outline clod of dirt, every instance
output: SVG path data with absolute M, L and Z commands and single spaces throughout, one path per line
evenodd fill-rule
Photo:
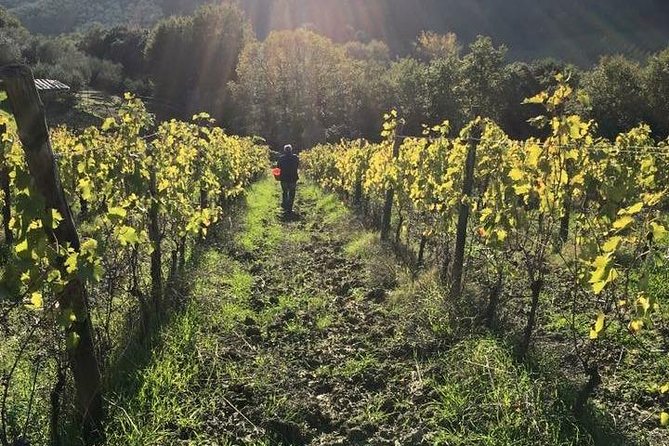
M 308 425 L 320 432 L 328 433 L 332 431 L 332 426 L 331 428 L 332 421 L 330 417 L 322 411 L 318 404 L 312 403 L 306 408 L 306 412 L 304 418 Z
M 256 260 L 254 254 L 248 251 L 235 251 L 231 253 L 231 255 L 234 259 L 242 263 L 246 263 L 246 264 L 254 262 Z
M 386 290 L 380 288 L 376 288 L 368 292 L 366 296 L 365 296 L 367 300 L 370 300 L 377 303 L 380 303 L 384 301 L 387 295 L 387 294 Z
M 305 445 L 309 442 L 309 440 L 302 431 L 302 428 L 294 422 L 275 419 L 264 422 L 263 426 L 275 439 L 277 441 L 284 444 L 288 444 L 296 446 Z
M 262 341 L 262 335 L 260 330 L 259 327 L 255 326 L 251 326 L 246 329 L 245 334 L 253 343 L 258 343 Z
M 250 298 L 249 304 L 252 309 L 257 312 L 259 312 L 265 308 L 265 302 L 259 298 L 255 296 L 254 296 Z
M 347 436 L 350 441 L 359 444 L 366 440 L 369 436 L 367 432 L 364 430 L 358 427 L 353 427 L 355 428 L 351 428 L 347 433 Z
M 332 392 L 334 387 L 331 383 L 323 381 L 319 382 L 314 381 L 309 384 L 313 384 L 314 392 L 316 396 L 328 394 Z

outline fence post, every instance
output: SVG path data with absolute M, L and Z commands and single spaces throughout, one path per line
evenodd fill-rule
M 151 201 L 148 214 L 149 218 L 149 239 L 153 248 L 150 260 L 151 296 L 155 318 L 160 321 L 162 310 L 161 306 L 162 290 L 162 247 L 161 243 L 162 239 L 159 217 L 160 211 L 160 204 L 158 198 L 156 164 L 156 158 L 153 147 L 150 144 L 147 155 L 151 158 L 151 164 L 149 174 L 149 189 Z
M 38 192 L 44 197 L 46 209 L 56 209 L 64 219 L 56 229 L 47 232 L 53 243 L 67 244 L 78 251 L 80 247 L 80 241 L 71 211 L 64 194 L 51 144 L 44 111 L 44 107 L 36 88 L 32 71 L 26 65 L 8 65 L 0 69 L 0 77 L 7 92 L 9 101 L 17 126 L 20 140 L 22 144 L 28 169 Z M 77 277 L 70 281 L 56 297 L 62 309 L 73 309 L 77 319 L 68 330 L 79 335 L 79 342 L 69 353 L 69 362 L 72 370 L 77 397 L 77 407 L 80 415 L 85 435 L 89 440 L 101 436 L 100 424 L 103 416 L 103 410 L 101 394 L 101 375 L 95 350 L 93 329 L 90 318 L 85 286 L 81 279 Z
M 474 179 L 474 174 L 476 159 L 476 151 L 477 145 L 482 133 L 480 125 L 476 124 L 471 130 L 468 142 L 468 151 L 465 166 L 462 193 L 462 200 L 459 211 L 456 238 L 456 243 L 453 261 L 451 281 L 450 297 L 452 300 L 460 297 L 462 286 L 462 281 L 464 257 L 467 229 L 471 205 L 471 199 L 473 191 Z
M 353 201 L 353 205 L 358 208 L 360 208 L 362 201 L 362 178 L 357 178 L 355 185 Z M 358 139 L 358 149 L 361 151 L 364 145 L 363 139 Z
M 9 172 L 6 164 L 7 160 L 2 160 L 0 167 L 0 187 L 4 195 L 2 208 L 3 226 L 6 246 L 11 246 L 13 243 L 13 233 L 10 226 L 11 214 L 11 196 Z M 0 126 L 0 139 L 5 134 L 7 130 L 4 124 Z M 3 146 L 2 140 L 0 142 L 0 150 L 6 150 L 7 148 Z M 3 152 L 0 156 L 4 156 Z
M 394 195 L 394 188 L 390 186 L 386 193 L 382 219 L 381 232 L 381 241 L 388 241 L 390 233 Z M 394 134 L 393 153 L 393 160 L 395 160 L 399 157 L 401 144 L 401 140 L 400 135 L 402 131 L 402 125 L 398 123 Z

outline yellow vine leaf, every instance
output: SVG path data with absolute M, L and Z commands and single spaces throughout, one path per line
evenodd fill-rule
M 549 97 L 548 93 L 544 91 L 531 98 L 526 98 L 523 102 L 523 104 L 543 104 Z
M 28 307 L 26 308 L 37 310 L 37 309 L 41 309 L 43 306 L 43 297 L 42 293 L 38 292 L 33 292 L 31 295 L 30 300 L 30 304 L 25 306 Z
M 612 260 L 611 253 L 604 255 L 598 256 L 592 264 L 595 269 L 591 274 L 591 277 L 589 281 L 595 294 L 599 294 L 603 291 L 607 284 L 613 281 L 618 277 L 618 273 L 612 266 Z
M 664 226 L 654 222 L 651 224 L 653 235 L 653 239 L 656 241 L 661 241 L 666 238 L 668 232 L 667 230 Z
M 590 332 L 590 339 L 597 339 L 602 331 L 604 327 L 605 317 L 604 313 L 600 312 L 594 325 Z
M 613 224 L 613 228 L 619 231 L 621 231 L 627 228 L 632 224 L 634 220 L 631 216 L 627 215 L 626 215 L 616 220 Z
M 644 314 L 648 312 L 649 311 L 651 307 L 650 300 L 642 294 L 638 297 L 637 301 L 637 305 L 643 310 Z
M 527 159 L 527 164 L 533 167 L 537 167 L 542 150 L 540 146 L 535 144 L 528 148 Z
M 628 326 L 628 329 L 634 334 L 638 333 L 644 326 L 644 322 L 641 320 L 638 319 L 631 321 Z
M 523 173 L 520 169 L 516 168 L 513 168 L 509 173 L 509 177 L 514 181 L 519 181 L 523 178 L 524 174 Z
M 643 200 L 646 205 L 651 207 L 656 205 L 664 198 L 665 194 L 664 192 L 660 192 L 658 193 L 652 194 L 648 193 L 643 195 Z
M 616 251 L 620 245 L 622 238 L 623 237 L 617 236 L 611 238 L 602 246 L 602 250 L 606 253 L 611 253 Z
M 51 215 L 50 214 L 51 222 L 51 229 L 57 229 L 60 224 L 63 220 L 63 218 L 61 214 L 55 209 L 50 209 Z
M 643 210 L 644 204 L 643 202 L 639 202 L 625 209 L 620 210 L 618 213 L 619 216 L 624 215 L 635 215 L 642 211 Z
M 662 427 L 666 427 L 669 426 L 669 413 L 665 412 L 662 412 L 660 415 L 660 423 Z

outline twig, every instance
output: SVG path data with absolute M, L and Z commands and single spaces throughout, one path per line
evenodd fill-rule
M 33 377 L 30 397 L 27 411 L 26 418 L 22 431 L 22 437 L 27 439 L 27 430 L 31 416 L 32 408 L 34 402 L 34 398 L 36 389 L 37 376 L 39 372 L 42 361 L 41 358 L 37 363 L 35 367 L 35 371 Z
M 130 423 L 136 433 L 140 433 L 138 428 L 128 413 L 124 408 L 120 406 L 110 399 L 106 398 L 104 398 L 105 400 L 113 406 L 121 410 L 124 414 Z
M 223 396 L 222 398 L 224 402 L 225 402 L 249 423 L 252 425 L 257 432 L 265 433 L 264 429 L 259 427 L 256 425 L 248 418 L 231 402 L 226 398 Z

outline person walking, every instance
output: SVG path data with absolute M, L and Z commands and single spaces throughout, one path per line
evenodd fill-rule
M 292 145 L 288 144 L 284 146 L 284 153 L 279 158 L 277 167 L 281 170 L 280 178 L 282 189 L 282 207 L 285 212 L 292 213 L 296 192 L 296 186 L 299 179 L 298 171 L 299 167 L 299 157 L 293 153 Z

